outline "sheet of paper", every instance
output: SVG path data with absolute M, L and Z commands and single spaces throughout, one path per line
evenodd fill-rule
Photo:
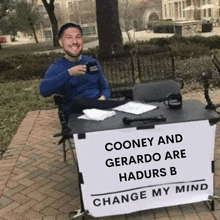
M 137 114 L 141 114 L 145 112 L 147 112 L 153 110 L 157 108 L 158 107 L 153 105 L 137 102 L 131 101 L 127 103 L 122 105 L 112 109 L 115 109 L 113 110 L 122 111 L 128 113 Z
M 105 119 L 109 117 L 111 117 L 117 113 L 114 111 L 109 111 L 97 109 L 93 108 L 94 109 L 87 109 L 83 110 L 84 115 L 77 117 L 80 119 L 93 120 L 100 121 Z

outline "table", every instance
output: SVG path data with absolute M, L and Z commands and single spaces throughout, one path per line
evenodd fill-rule
M 171 109 L 162 103 L 152 103 L 159 107 L 152 111 L 136 116 L 127 113 L 117 112 L 115 116 L 108 118 L 103 121 L 95 121 L 81 120 L 77 119 L 76 115 L 70 115 L 68 125 L 74 137 L 81 179 L 81 187 L 84 207 L 93 217 L 100 217 L 112 215 L 127 214 L 133 212 L 149 209 L 190 203 L 209 200 L 209 197 L 214 195 L 213 185 L 214 173 L 213 169 L 214 153 L 215 125 L 220 119 L 219 115 L 212 110 L 205 109 L 205 105 L 201 102 L 197 100 L 188 100 L 184 101 L 181 109 Z M 133 118 L 135 117 L 142 118 L 156 116 L 163 115 L 167 121 L 153 122 L 134 122 L 129 125 L 124 124 L 121 120 L 125 117 Z
M 156 103 L 151 103 L 156 106 L 157 104 L 158 108 L 154 110 L 140 115 L 141 116 L 136 116 L 132 114 L 122 112 L 118 112 L 114 117 L 108 118 L 103 121 L 95 121 L 81 120 L 76 118 L 81 114 L 73 114 L 69 116 L 68 126 L 71 130 L 71 134 L 81 134 L 89 132 L 98 131 L 117 129 L 133 127 L 139 127 L 139 128 L 147 126 L 151 126 L 155 124 L 159 124 L 176 123 L 186 121 L 197 121 L 207 119 L 211 121 L 219 118 L 218 114 L 212 110 L 205 109 L 205 105 L 199 100 L 192 99 L 190 100 L 184 100 L 183 103 L 182 108 L 178 109 L 171 109 L 163 104 L 162 102 Z M 162 122 L 143 123 L 143 122 L 132 123 L 131 125 L 125 125 L 122 121 L 123 117 L 135 118 L 142 118 L 156 116 L 160 116 L 158 115 L 163 115 L 166 119 L 166 121 Z

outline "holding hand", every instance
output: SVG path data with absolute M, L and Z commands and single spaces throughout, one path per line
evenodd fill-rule
M 79 66 L 75 66 L 69 69 L 68 70 L 70 76 L 81 76 L 85 75 L 87 69 L 86 65 L 77 65 Z

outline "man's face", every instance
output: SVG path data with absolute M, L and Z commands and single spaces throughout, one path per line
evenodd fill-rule
M 64 52 L 65 52 L 67 57 L 72 58 L 76 58 L 80 56 L 82 52 L 83 48 L 83 42 L 81 33 L 79 29 L 75 28 L 69 28 L 65 30 L 62 37 L 59 41 L 60 44 L 63 48 Z

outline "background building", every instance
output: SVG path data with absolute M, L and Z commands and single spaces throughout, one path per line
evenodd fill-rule
M 142 29 L 147 27 L 147 23 L 153 21 L 157 20 L 162 19 L 162 4 L 161 0 L 147 0 L 149 1 L 143 0 L 119 0 L 119 12 L 120 22 L 122 30 L 131 29 Z
M 220 13 L 220 0 L 162 0 L 162 5 L 163 19 L 170 19 L 174 21 L 192 21 L 197 20 L 204 21 L 208 21 L 216 23 L 219 19 Z
M 90 35 L 97 34 L 96 15 L 95 4 L 95 0 L 56 0 L 55 3 L 55 11 L 56 17 L 58 21 L 58 28 L 59 28 L 64 24 L 68 22 L 71 22 L 79 24 L 82 28 L 84 36 L 85 35 Z M 41 0 L 38 0 L 37 4 L 40 10 L 40 13 L 42 13 L 42 18 L 41 28 L 38 34 L 39 37 L 44 40 L 52 40 L 52 30 L 50 21 L 46 10 Z
M 83 35 L 97 35 L 96 10 L 96 0 L 55 0 L 55 11 L 56 17 L 58 21 L 58 28 L 60 28 L 64 23 L 69 22 L 79 23 L 83 30 Z M 149 21 L 153 21 L 155 20 L 162 19 L 162 5 L 161 0 L 151 0 L 147 1 L 143 0 L 118 0 L 119 10 L 120 23 L 122 31 L 135 29 L 139 29 L 146 28 Z M 41 0 L 38 0 L 37 4 L 39 8 L 42 15 L 42 19 L 41 28 L 38 32 L 39 39 L 44 40 L 52 40 L 52 30 L 49 18 L 46 10 Z

